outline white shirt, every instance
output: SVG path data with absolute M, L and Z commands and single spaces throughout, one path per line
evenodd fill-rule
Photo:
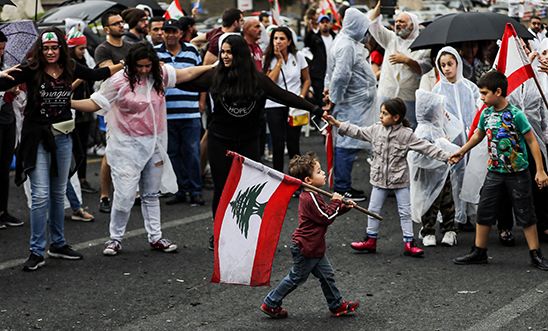
M 332 48 L 331 47 L 333 43 L 333 37 L 330 33 L 328 36 L 321 35 L 323 42 L 325 46 L 326 51 L 327 51 Z
M 297 95 L 299 95 L 301 91 L 301 70 L 307 68 L 308 66 L 307 62 L 303 54 L 299 50 L 295 57 L 291 52 L 288 56 L 287 62 L 283 63 L 280 73 L 277 80 L 275 82 L 278 86 L 291 92 Z M 271 100 L 267 100 L 264 108 L 286 107 Z M 275 57 L 270 64 L 270 70 L 273 70 L 276 65 L 278 61 Z M 285 85 L 284 82 L 284 76 L 285 78 Z

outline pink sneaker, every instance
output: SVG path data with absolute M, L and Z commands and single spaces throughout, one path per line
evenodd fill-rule
M 360 303 L 359 301 L 343 301 L 340 307 L 331 311 L 332 315 L 336 317 L 338 317 L 353 312 L 359 307 Z
M 420 248 L 416 246 L 415 240 L 413 240 L 409 242 L 405 242 L 404 247 L 404 255 L 405 255 L 413 257 L 422 257 L 424 253 L 424 251 Z
M 376 251 L 377 239 L 375 238 L 366 237 L 364 241 L 354 242 L 351 243 L 351 248 L 357 251 L 364 251 L 370 253 L 375 253 Z
M 172 252 L 176 250 L 177 250 L 177 245 L 173 243 L 170 240 L 163 238 L 153 243 L 150 243 L 151 248 L 154 250 L 160 250 L 164 252 Z

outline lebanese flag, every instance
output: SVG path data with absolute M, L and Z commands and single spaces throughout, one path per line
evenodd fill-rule
M 507 95 L 509 95 L 519 86 L 529 79 L 534 77 L 534 72 L 528 57 L 525 53 L 515 30 L 512 24 L 506 22 L 504 33 L 500 47 L 494 62 L 493 68 L 502 73 L 504 73 L 508 80 L 508 84 Z M 486 107 L 484 103 L 481 108 L 476 111 L 476 114 L 469 133 L 469 140 L 477 127 L 481 113 Z
M 280 8 L 278 0 L 269 0 L 269 1 L 271 5 L 271 14 L 272 22 L 274 25 L 281 26 L 283 25 L 283 23 L 280 17 Z
M 273 260 L 288 205 L 293 194 L 301 185 L 301 181 L 237 154 L 229 151 L 228 155 L 234 157 L 228 178 L 225 184 L 215 217 L 214 226 L 214 269 L 211 281 L 215 283 L 225 283 L 255 286 L 269 286 Z
M 174 19 L 178 19 L 184 16 L 185 16 L 181 5 L 179 1 L 180 0 L 173 0 L 166 11 L 164 15 L 165 20 Z

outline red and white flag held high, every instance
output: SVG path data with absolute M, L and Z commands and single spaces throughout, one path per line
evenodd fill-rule
M 268 286 L 270 282 L 271 269 L 282 226 L 288 205 L 292 195 L 301 185 L 301 181 L 246 158 L 234 152 L 228 152 L 233 159 L 229 175 L 224 187 L 217 210 L 214 223 L 214 269 L 211 281 L 217 283 L 226 283 L 256 286 Z
M 534 72 L 528 57 L 525 53 L 518 36 L 512 24 L 508 23 L 507 22 L 500 47 L 494 62 L 493 68 L 502 73 L 507 77 L 508 81 L 507 95 L 509 95 L 518 87 L 526 81 L 534 77 Z M 469 134 L 469 139 L 477 127 L 481 113 L 486 108 L 484 104 L 483 107 L 477 111 L 471 128 Z
M 164 15 L 165 20 L 174 19 L 178 19 L 184 16 L 185 16 L 181 5 L 179 0 L 173 0 L 166 11 Z
M 271 5 L 271 12 L 272 24 L 275 25 L 279 26 L 283 25 L 283 23 L 280 17 L 280 8 L 278 0 L 269 0 L 269 1 Z

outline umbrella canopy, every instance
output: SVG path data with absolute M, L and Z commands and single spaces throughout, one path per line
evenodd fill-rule
M 0 0 L 0 6 L 6 5 L 10 5 L 15 6 L 15 5 L 12 1 L 8 0 Z
M 0 29 L 6 36 L 8 40 L 5 47 L 4 60 L 5 65 L 9 67 L 22 62 L 25 56 L 25 55 L 37 39 L 38 33 L 34 22 L 30 20 L 21 20 L 0 25 Z
M 156 0 L 110 0 L 125 6 L 129 8 L 131 8 L 135 7 L 140 4 L 145 5 L 151 8 L 153 12 L 153 16 L 161 16 L 164 14 L 165 10 L 163 10 Z
M 436 19 L 424 29 L 410 46 L 411 50 L 425 49 L 469 41 L 494 40 L 500 39 L 503 35 L 506 23 L 511 23 L 514 27 L 519 37 L 526 39 L 532 39 L 534 36 L 523 26 L 513 19 L 505 15 L 489 12 L 464 12 L 445 15 Z

